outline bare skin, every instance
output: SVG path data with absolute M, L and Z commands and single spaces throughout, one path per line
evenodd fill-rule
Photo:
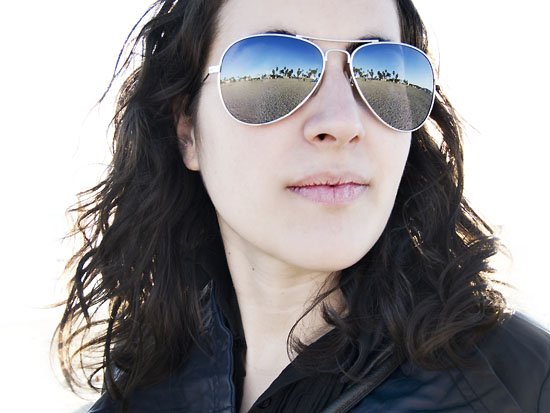
M 287 353 L 287 336 L 321 286 L 335 274 L 359 261 L 372 247 L 382 233 L 391 212 L 410 146 L 410 134 L 397 132 L 388 128 L 378 121 L 350 86 L 343 53 L 330 53 L 322 83 L 314 96 L 291 116 L 277 123 L 256 127 L 239 124 L 224 111 L 219 97 L 215 78 L 211 77 L 202 88 L 195 124 L 183 116 L 176 123 L 184 162 L 188 169 L 200 172 L 216 210 L 228 263 L 238 300 L 247 346 L 244 392 L 240 412 L 245 413 L 291 361 Z M 355 39 L 370 36 L 400 41 L 400 26 L 395 4 L 386 0 L 351 0 L 344 4 L 331 0 L 264 0 L 229 0 L 220 12 L 219 29 L 211 49 L 208 65 L 216 65 L 227 45 L 243 36 L 280 29 L 305 35 L 334 39 Z M 299 197 L 288 191 L 293 182 L 310 174 L 326 170 L 355 172 L 368 180 L 368 192 L 350 204 L 328 207 Z M 312 342 L 329 330 L 317 308 L 294 331 L 303 342 Z M 346 49 L 347 43 L 317 41 L 322 49 Z M 342 310 L 342 300 L 338 293 L 329 298 L 334 307 Z
M 246 281 L 240 277 L 233 278 L 239 303 L 247 345 L 246 364 L 245 362 L 246 374 L 241 408 L 240 412 L 246 412 L 292 360 L 287 353 L 287 336 L 294 324 L 306 309 L 304 303 L 309 302 L 311 291 L 318 291 L 326 277 L 325 273 L 312 274 L 297 281 L 292 274 L 284 277 L 254 271 L 255 275 Z M 312 343 L 331 329 L 322 319 L 318 306 L 299 323 L 294 331 L 295 335 L 307 343 Z M 341 293 L 337 291 L 325 301 L 339 311 L 343 311 Z M 229 255 L 229 262 L 234 261 Z

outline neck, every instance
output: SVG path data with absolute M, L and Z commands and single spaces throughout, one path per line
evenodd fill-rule
M 284 266 L 269 257 L 256 258 L 253 263 L 248 256 L 237 249 L 231 250 L 226 248 L 226 257 L 238 300 L 247 346 L 247 364 L 258 371 L 272 371 L 276 365 L 281 369 L 290 361 L 287 352 L 287 338 L 292 328 L 309 307 L 316 296 L 321 292 L 328 291 L 334 284 L 335 274 L 328 272 L 310 272 Z M 332 328 L 322 318 L 321 305 L 318 305 L 299 322 L 293 332 L 293 336 L 308 344 L 313 342 Z M 322 301 L 339 310 L 342 300 L 339 289 Z

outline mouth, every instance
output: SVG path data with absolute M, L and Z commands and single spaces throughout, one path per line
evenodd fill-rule
M 353 173 L 340 173 L 322 172 L 324 173 L 311 174 L 291 184 L 290 187 L 324 186 L 334 186 L 350 184 L 365 185 L 369 185 L 369 180 L 361 175 Z
M 339 205 L 348 204 L 354 201 L 362 195 L 367 190 L 368 186 L 354 183 L 344 183 L 346 184 L 332 185 L 316 185 L 297 187 L 289 187 L 289 190 L 298 195 L 315 202 L 330 205 Z
M 309 176 L 296 182 L 287 187 L 292 193 L 314 202 L 329 205 L 341 205 L 350 204 L 364 194 L 369 187 L 369 183 L 367 179 L 355 174 L 345 174 L 339 175 L 323 173 Z

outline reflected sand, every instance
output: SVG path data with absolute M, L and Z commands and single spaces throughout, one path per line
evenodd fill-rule
M 359 87 L 362 93 L 366 98 L 372 108 L 384 121 L 401 130 L 409 130 L 416 129 L 424 120 L 431 107 L 432 99 L 432 92 L 414 85 L 399 83 L 395 83 L 390 81 L 359 78 L 357 79 Z M 395 108 L 400 108 L 399 112 Z
M 255 124 L 270 122 L 287 114 L 299 105 L 315 87 L 316 82 L 310 79 L 281 78 L 279 79 L 264 79 L 242 80 L 221 84 L 221 90 L 229 112 L 238 119 L 244 122 Z

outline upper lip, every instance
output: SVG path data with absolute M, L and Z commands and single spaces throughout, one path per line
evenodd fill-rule
M 308 175 L 301 179 L 292 183 L 289 187 L 321 186 L 324 186 L 328 185 L 333 186 L 347 184 L 369 185 L 369 181 L 367 178 L 359 174 L 350 172 L 328 172 L 321 172 Z

